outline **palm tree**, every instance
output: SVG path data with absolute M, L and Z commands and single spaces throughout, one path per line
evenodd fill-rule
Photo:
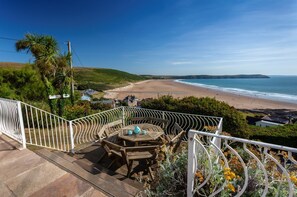
M 71 69 L 69 65 L 70 58 L 70 54 L 65 54 L 63 55 L 59 55 L 56 60 L 57 67 L 56 71 L 56 75 L 53 82 L 53 86 L 58 90 L 58 94 L 63 96 L 64 95 L 69 93 L 70 92 L 71 80 Z M 58 113 L 61 117 L 63 115 L 63 111 L 65 103 L 65 99 L 59 99 L 58 102 Z
M 37 67 L 39 72 L 41 76 L 42 81 L 46 87 L 46 91 L 48 96 L 57 93 L 61 94 L 60 88 L 65 89 L 67 85 L 66 81 L 68 75 L 67 70 L 69 69 L 69 65 L 67 65 L 67 60 L 69 63 L 69 59 L 70 54 L 68 55 L 59 55 L 58 43 L 52 36 L 44 35 L 32 34 L 28 33 L 30 34 L 26 34 L 24 38 L 16 42 L 16 50 L 19 51 L 26 50 L 28 54 L 30 52 L 34 56 L 35 60 L 34 62 Z M 48 98 L 48 103 L 50 107 L 52 113 L 56 113 L 57 104 L 57 100 L 50 99 Z M 57 85 L 61 76 L 65 76 L 60 85 Z M 59 109 L 59 113 L 61 116 L 62 109 Z M 65 84 L 62 87 L 61 84 Z M 56 91 L 58 88 L 58 92 Z

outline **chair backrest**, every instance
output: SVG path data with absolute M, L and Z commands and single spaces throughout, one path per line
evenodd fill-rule
M 131 124 L 135 124 L 148 123 L 153 124 L 159 126 L 163 129 L 166 129 L 168 125 L 169 121 L 165 119 L 152 117 L 134 117 L 136 118 L 131 118 Z
M 174 129 L 174 133 L 179 133 L 171 139 L 169 143 L 172 148 L 172 152 L 176 152 L 176 151 L 180 145 L 183 139 L 186 134 L 186 132 L 176 123 L 175 122 Z
M 160 126 L 161 128 L 165 130 L 167 127 L 169 123 L 169 120 L 164 119 L 160 118 L 150 118 L 150 123 L 156 125 Z
M 122 156 L 124 160 L 128 163 L 132 160 L 152 159 L 154 159 L 157 157 L 157 153 L 156 149 L 160 146 L 156 145 L 153 145 L 149 146 L 142 146 L 126 147 L 122 147 L 121 150 Z
M 101 142 L 103 138 L 110 137 L 110 136 L 118 134 L 118 133 L 121 129 L 123 126 L 122 120 L 116 120 L 118 121 L 111 122 L 102 126 L 98 133 L 98 135 Z
M 115 155 L 121 156 L 121 150 L 123 147 L 119 145 L 109 141 L 105 139 L 102 140 L 102 145 L 104 149 L 105 149 L 109 156 L 112 154 L 117 154 Z

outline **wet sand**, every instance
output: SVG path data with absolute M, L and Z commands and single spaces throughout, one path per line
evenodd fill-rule
M 259 109 L 282 109 L 297 110 L 297 104 L 276 101 L 253 97 L 244 96 L 225 92 L 211 89 L 184 84 L 176 82 L 173 80 L 148 80 L 134 83 L 124 87 L 106 91 L 105 97 L 115 99 L 122 99 L 129 95 L 135 95 L 138 99 L 151 98 L 157 98 L 163 95 L 170 95 L 176 98 L 182 98 L 188 96 L 205 97 L 209 97 L 214 98 L 220 101 L 223 101 L 234 107 L 238 109 L 252 109 L 250 110 Z

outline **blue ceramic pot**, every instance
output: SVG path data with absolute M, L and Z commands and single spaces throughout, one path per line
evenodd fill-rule
M 139 126 L 135 126 L 134 129 L 134 133 L 136 134 L 138 134 L 142 131 L 141 130 Z
M 130 135 L 134 134 L 133 133 L 133 131 L 132 130 L 128 130 L 127 134 Z

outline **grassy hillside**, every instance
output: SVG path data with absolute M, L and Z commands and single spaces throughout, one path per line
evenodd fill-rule
M 130 82 L 134 82 L 138 81 L 143 80 L 146 78 L 144 77 L 117 70 L 112 69 L 98 68 L 75 68 L 74 71 L 74 78 L 76 82 L 78 85 L 78 89 L 83 89 L 90 88 L 98 90 L 104 90 L 108 89 L 125 85 L 129 83 Z
M 130 82 L 134 82 L 142 80 L 146 79 L 145 78 L 145 77 L 128 73 L 126 72 L 121 71 L 112 69 L 100 68 L 81 68 L 75 67 L 74 70 L 74 77 L 75 83 L 78 89 L 81 90 L 91 88 L 100 91 L 126 85 Z M 9 62 L 0 62 L 0 68 L 12 70 L 18 70 L 24 67 L 25 67 L 26 64 Z

